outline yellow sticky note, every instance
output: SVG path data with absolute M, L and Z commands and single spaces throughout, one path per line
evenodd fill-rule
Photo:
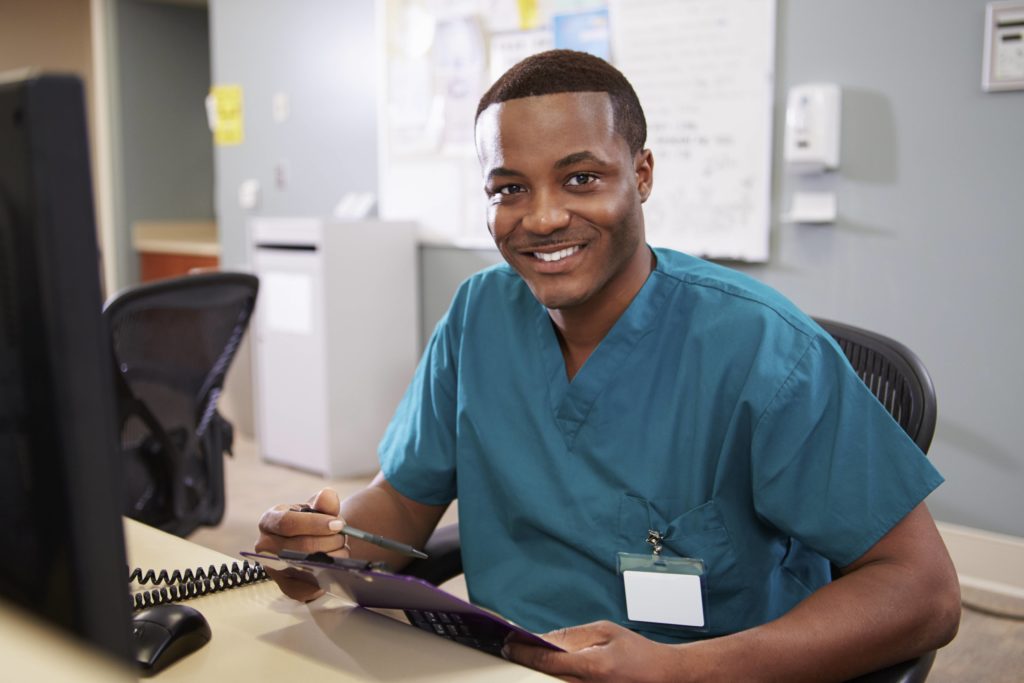
M 213 130 L 215 144 L 221 146 L 241 144 L 244 140 L 244 127 L 242 89 L 240 85 L 217 85 L 212 87 L 210 93 L 214 103 Z
M 537 0 L 518 0 L 518 5 L 520 21 L 520 28 L 523 30 L 528 30 L 536 28 L 539 23 L 538 8 L 538 4 Z

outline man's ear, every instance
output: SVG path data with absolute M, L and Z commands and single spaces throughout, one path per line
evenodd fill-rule
M 654 164 L 653 155 L 650 149 L 646 148 L 636 153 L 634 160 L 634 169 L 636 174 L 637 190 L 642 203 L 646 201 L 650 195 L 653 185 L 653 168 Z

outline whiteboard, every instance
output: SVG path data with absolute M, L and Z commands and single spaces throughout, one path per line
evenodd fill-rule
M 473 247 L 493 245 L 486 230 L 483 184 L 470 139 L 457 137 L 472 132 L 466 113 L 493 80 L 491 65 L 515 50 L 539 51 L 555 44 L 553 28 L 558 12 L 591 11 L 596 7 L 607 7 L 612 60 L 635 87 L 648 120 L 648 142 L 655 158 L 655 187 L 645 207 L 647 242 L 704 257 L 756 261 L 768 260 L 775 19 L 775 0 L 584 0 L 542 3 L 527 26 L 518 0 L 387 0 L 384 21 L 384 124 L 380 128 L 380 215 L 384 219 L 418 221 L 423 241 Z M 454 78 L 460 85 L 458 101 L 444 95 Z M 459 72 L 445 65 L 446 55 L 456 55 Z
M 769 248 L 772 115 L 774 68 L 775 0 L 610 0 L 614 63 L 632 83 L 644 108 L 648 126 L 648 146 L 654 154 L 655 183 L 645 209 L 648 242 L 701 256 L 766 262 Z

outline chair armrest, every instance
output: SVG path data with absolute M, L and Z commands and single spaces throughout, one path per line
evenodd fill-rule
M 439 527 L 431 536 L 423 549 L 425 553 L 429 555 L 429 559 L 424 560 L 418 559 L 412 561 L 403 569 L 401 573 L 423 579 L 435 585 L 439 585 L 463 572 L 459 531 L 457 523 Z
M 888 667 L 856 678 L 847 683 L 923 683 L 927 678 L 935 658 L 936 652 L 930 651 L 917 658 L 896 664 Z

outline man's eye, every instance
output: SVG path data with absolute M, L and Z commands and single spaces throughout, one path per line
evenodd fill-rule
M 592 174 L 586 173 L 577 173 L 570 177 L 566 185 L 575 186 L 580 186 L 588 184 L 597 179 Z
M 516 184 L 510 184 L 501 187 L 497 189 L 496 194 L 509 195 L 519 193 L 523 191 L 523 186 Z

